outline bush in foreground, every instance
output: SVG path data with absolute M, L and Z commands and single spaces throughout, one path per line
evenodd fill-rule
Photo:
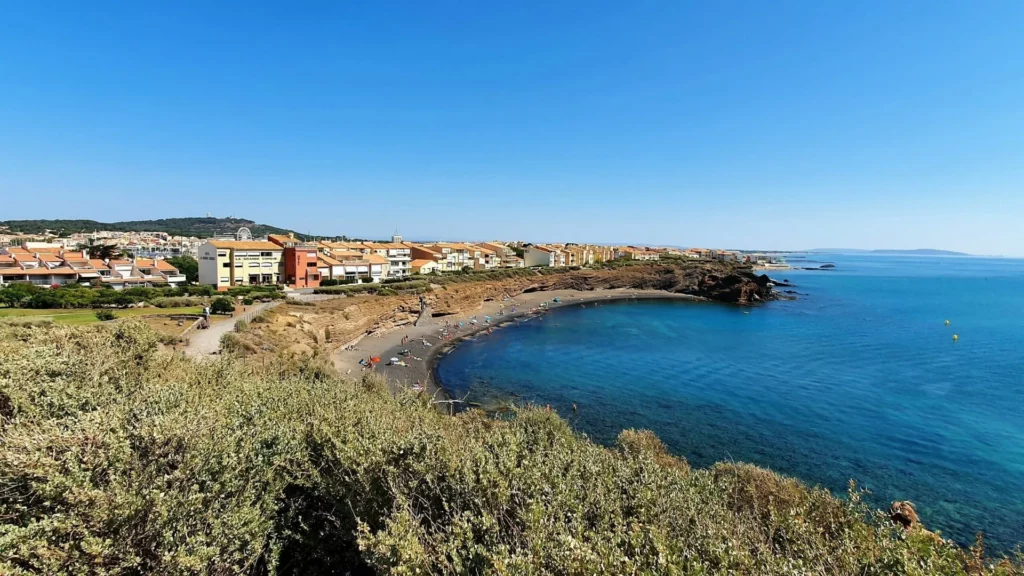
M 156 336 L 135 321 L 88 328 L 1 326 L 0 339 L 0 574 L 328 574 L 332 573 L 469 574 L 1021 574 L 1015 566 L 979 560 L 921 530 L 906 532 L 865 508 L 854 491 L 844 500 L 749 465 L 721 464 L 709 470 L 691 470 L 648 432 L 624 431 L 616 448 L 600 447 L 581 437 L 555 414 L 528 408 L 507 419 L 493 419 L 475 411 L 448 417 L 420 396 L 391 396 L 377 378 L 352 383 L 339 380 L 322 357 L 255 365 L 232 358 L 199 362 L 157 351 Z
M 214 299 L 209 310 L 213 314 L 233 314 L 235 306 L 231 298 L 225 297 L 219 297 Z

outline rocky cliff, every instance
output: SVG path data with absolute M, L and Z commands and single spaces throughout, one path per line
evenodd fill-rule
M 749 267 L 715 262 L 684 262 L 629 266 L 615 269 L 583 270 L 544 277 L 522 291 L 567 289 L 586 290 L 624 288 L 664 291 L 691 295 L 725 303 L 748 304 L 775 299 L 779 295 L 772 289 L 770 279 L 765 275 L 755 275 Z
M 625 266 L 608 269 L 523 274 L 503 279 L 485 279 L 433 286 L 431 291 L 422 295 L 425 304 L 434 315 L 459 314 L 478 310 L 482 303 L 528 292 L 571 289 L 583 291 L 610 289 L 658 290 L 701 297 L 715 301 L 747 305 L 776 298 L 767 276 L 754 274 L 749 268 L 725 263 L 684 261 Z M 363 335 L 384 332 L 413 323 L 419 315 L 420 301 L 418 295 L 360 296 L 325 300 L 313 306 L 281 305 L 265 321 L 251 323 L 249 333 L 240 336 L 256 351 L 274 352 L 287 349 L 298 353 L 320 347 L 332 350 Z

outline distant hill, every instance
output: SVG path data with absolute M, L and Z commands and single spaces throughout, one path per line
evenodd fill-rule
M 204 238 L 220 235 L 234 234 L 241 227 L 248 227 L 254 237 L 260 237 L 270 234 L 282 234 L 295 233 L 296 237 L 306 239 L 305 235 L 293 231 L 264 224 L 241 218 L 190 217 L 104 223 L 92 220 L 18 220 L 0 221 L 0 229 L 6 228 L 9 233 L 19 233 L 29 235 L 42 235 L 52 232 L 63 235 L 79 232 L 86 233 L 102 230 L 129 232 L 147 231 Z
M 824 248 L 810 250 L 807 252 L 818 253 L 842 253 L 865 254 L 899 255 L 936 256 L 970 256 L 971 254 L 953 251 L 930 249 L 910 249 L 906 250 L 892 249 L 865 250 L 859 249 Z

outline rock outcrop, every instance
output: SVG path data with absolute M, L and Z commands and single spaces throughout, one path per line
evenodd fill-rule
M 532 286 L 533 290 L 548 290 L 569 289 L 584 290 L 626 288 L 649 290 L 659 290 L 696 296 L 715 301 L 740 304 L 749 304 L 776 299 L 778 296 L 772 288 L 770 278 L 766 275 L 755 275 L 749 267 L 713 262 L 702 263 L 664 264 L 626 267 L 608 270 L 582 270 L 561 275 L 542 277 Z
M 908 530 L 919 525 L 920 521 L 913 503 L 908 501 L 896 501 L 891 504 L 889 511 L 890 518 L 893 522 L 902 526 L 903 528 Z

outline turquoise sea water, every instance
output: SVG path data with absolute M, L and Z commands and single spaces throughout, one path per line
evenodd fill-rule
M 851 477 L 872 493 L 870 500 L 880 508 L 897 499 L 914 500 L 927 526 L 968 545 L 981 530 L 991 551 L 1006 551 L 1024 540 L 1024 260 L 813 255 L 808 260 L 837 264 L 833 272 L 785 271 L 773 275 L 796 283 L 799 299 L 749 308 L 715 304 L 662 301 L 631 301 L 553 310 L 542 321 L 535 319 L 462 344 L 438 363 L 436 375 L 451 393 L 482 402 L 513 396 L 521 401 L 550 405 L 593 439 L 610 444 L 622 428 L 652 428 L 672 450 L 699 467 L 729 459 L 754 463 L 844 493 Z

